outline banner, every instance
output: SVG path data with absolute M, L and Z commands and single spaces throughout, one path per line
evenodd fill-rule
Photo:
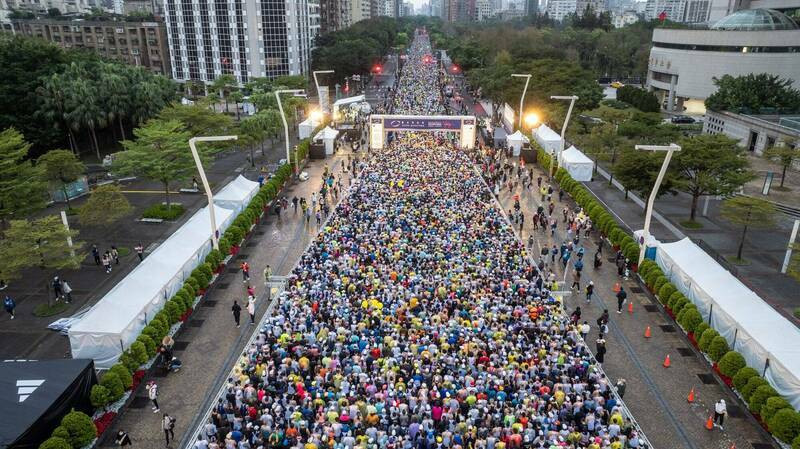
M 436 130 L 450 131 L 459 131 L 461 128 L 461 119 L 441 119 L 407 118 L 388 118 L 383 120 L 384 130 L 389 131 L 418 130 L 438 131 Z

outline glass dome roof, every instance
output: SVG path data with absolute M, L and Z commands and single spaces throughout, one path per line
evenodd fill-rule
M 744 10 L 738 11 L 721 19 L 711 26 L 711 29 L 722 30 L 739 30 L 748 31 L 771 30 L 795 30 L 800 28 L 792 19 L 781 12 L 769 9 L 754 9 L 752 10 Z

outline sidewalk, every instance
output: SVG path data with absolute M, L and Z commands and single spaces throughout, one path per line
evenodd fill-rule
M 570 314 L 578 305 L 582 310 L 582 321 L 587 321 L 591 327 L 587 346 L 594 352 L 598 332 L 596 320 L 605 308 L 610 311 L 610 335 L 605 336 L 608 350 L 603 367 L 613 384 L 621 377 L 627 380 L 625 402 L 655 448 L 729 449 L 733 443 L 739 449 L 751 448 L 758 449 L 776 447 L 766 433 L 747 415 L 746 406 L 738 402 L 732 393 L 715 379 L 708 365 L 659 306 L 651 301 L 634 280 L 621 281 L 634 305 L 634 313 L 616 314 L 616 299 L 612 290 L 614 283 L 619 281 L 615 267 L 609 259 L 614 255 L 606 244 L 602 267 L 595 272 L 591 262 L 596 249 L 596 234 L 587 239 L 580 239 L 586 251 L 581 288 L 564 297 L 565 311 Z M 535 244 L 531 252 L 537 259 L 542 246 L 560 245 L 565 236 L 560 211 L 566 204 L 557 201 L 555 212 L 560 222 L 554 239 L 549 232 L 534 231 Z M 719 398 L 725 398 L 730 415 L 723 432 L 718 429 L 709 431 L 704 428 L 705 421 L 713 411 L 713 405 Z M 527 221 L 520 237 L 525 243 L 532 231 L 531 219 L 541 198 L 534 191 L 521 191 L 521 204 Z M 513 207 L 513 195 L 507 189 L 500 194 L 499 199 L 505 211 Z M 586 302 L 583 290 L 590 280 L 595 283 L 595 293 L 591 303 Z M 695 403 L 689 404 L 686 399 L 691 388 L 695 388 L 696 398 Z M 662 364 L 666 355 L 671 355 L 671 368 L 664 368 Z M 566 283 L 560 290 L 568 290 L 572 281 L 571 268 Z M 651 326 L 652 338 L 646 340 L 643 335 L 647 326 Z M 558 261 L 557 273 L 560 280 L 565 276 Z M 536 171 L 534 179 L 542 173 L 536 165 L 527 164 Z M 566 198 L 572 208 L 575 204 Z
M 271 265 L 274 275 L 282 276 L 288 273 L 319 230 L 314 216 L 307 225 L 300 210 L 294 213 L 291 203 L 279 220 L 272 212 L 264 217 L 238 255 L 230 261 L 225 272 L 201 302 L 186 326 L 176 338 L 176 356 L 182 360 L 184 368 L 180 372 L 153 378 L 159 384 L 161 413 L 168 413 L 177 419 L 175 430 L 176 441 L 181 441 L 197 416 L 207 408 L 208 402 L 224 380 L 240 350 L 254 330 L 245 310 L 242 314 L 242 326 L 236 329 L 230 308 L 235 299 L 244 308 L 247 283 L 243 282 L 239 264 L 246 259 L 251 266 L 251 283 L 256 289 L 257 302 L 256 323 L 262 317 L 268 306 L 262 274 L 266 265 Z M 113 428 L 106 431 L 107 435 L 115 435 L 119 428 L 129 432 L 137 447 L 164 447 L 164 435 L 160 428 L 161 414 L 153 414 L 145 391 L 141 388 L 138 395 Z M 291 184 L 284 194 L 291 200 L 292 196 L 304 197 L 310 202 L 311 193 L 321 187 L 321 175 L 326 163 L 337 177 L 341 174 L 340 161 L 347 158 L 350 153 L 340 151 L 331 158 L 320 161 L 313 161 L 304 169 L 310 176 L 308 181 Z M 108 438 L 104 447 L 113 447 L 113 438 Z M 349 174 L 344 176 L 343 185 L 348 186 Z
M 11 295 L 17 303 L 16 319 L 12 320 L 5 312 L 0 317 L 0 359 L 49 359 L 70 357 L 68 338 L 46 328 L 49 324 L 61 317 L 66 317 L 92 305 L 101 298 L 139 263 L 133 247 L 140 243 L 145 247 L 145 257 L 207 202 L 203 193 L 182 193 L 170 195 L 171 201 L 182 204 L 187 211 L 175 222 L 145 223 L 139 220 L 144 209 L 163 200 L 163 188 L 159 183 L 145 180 L 138 180 L 121 185 L 121 189 L 133 207 L 132 213 L 118 222 L 109 230 L 81 227 L 74 216 L 69 217 L 71 227 L 80 231 L 79 240 L 86 243 L 88 251 L 94 243 L 102 253 L 113 245 L 119 248 L 128 248 L 131 253 L 120 258 L 120 265 L 115 265 L 111 274 L 106 274 L 101 267 L 95 265 L 91 255 L 84 260 L 79 270 L 63 270 L 58 273 L 61 278 L 67 280 L 72 288 L 73 301 L 64 312 L 50 317 L 37 317 L 33 315 L 34 308 L 46 301 L 52 279 L 51 274 L 42 272 L 38 269 L 27 270 L 21 279 L 13 281 L 0 295 Z M 252 179 L 256 179 L 259 163 L 263 160 L 267 165 L 276 163 L 284 156 L 283 146 L 280 142 L 273 144 L 262 159 L 259 151 L 255 152 L 257 164 L 254 172 L 248 163 L 249 151 L 229 151 L 218 155 L 213 164 L 206 172 L 213 190 L 218 190 L 241 173 L 246 173 Z M 58 214 L 65 207 L 61 204 L 53 204 L 38 215 Z M 73 207 L 80 206 L 88 199 L 84 197 L 71 201 Z M 176 191 L 189 183 L 172 187 Z
M 781 213 L 775 229 L 759 230 L 752 229 L 748 231 L 742 256 L 751 263 L 744 266 L 730 266 L 740 280 L 774 308 L 795 324 L 800 326 L 800 321 L 792 316 L 793 309 L 800 307 L 800 296 L 795 294 L 800 288 L 800 282 L 789 276 L 779 273 L 794 220 Z M 696 220 L 704 225 L 701 229 L 693 230 L 681 227 L 678 223 L 688 219 L 690 199 L 687 194 L 680 193 L 674 196 L 666 194 L 656 200 L 650 233 L 661 242 L 677 241 L 688 235 L 696 244 L 700 239 L 705 243 L 704 248 L 713 257 L 724 258 L 735 254 L 741 235 L 741 227 L 731 224 L 719 216 L 720 200 L 710 199 L 707 216 L 701 216 L 705 199 L 700 199 Z M 617 187 L 609 186 L 608 180 L 598 173 L 593 180 L 583 184 L 615 215 L 625 228 L 631 231 L 642 229 L 644 222 L 644 202 L 630 191 L 628 200 Z

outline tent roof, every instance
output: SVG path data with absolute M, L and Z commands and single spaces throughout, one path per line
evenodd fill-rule
M 677 242 L 660 244 L 658 251 L 663 251 L 672 259 L 677 266 L 684 268 L 686 277 L 690 278 L 692 283 L 709 295 L 717 305 L 727 313 L 746 333 L 759 342 L 762 347 L 775 358 L 791 373 L 800 373 L 800 346 L 786 343 L 791 341 L 800 342 L 800 329 L 777 312 L 754 292 L 721 266 L 710 256 L 687 237 Z M 702 269 L 686 269 L 690 267 L 702 267 Z
M 334 138 L 338 135 L 339 131 L 333 129 L 328 126 L 326 126 L 314 136 L 314 140 L 323 139 L 330 139 Z
M 566 163 L 585 163 L 593 165 L 593 161 L 590 159 L 573 145 L 559 155 L 559 158 Z
M 360 102 L 365 100 L 365 96 L 363 95 L 358 95 L 358 96 L 343 98 L 334 102 L 334 106 L 341 106 L 346 105 L 351 103 Z
M 535 135 L 541 139 L 547 141 L 553 141 L 557 142 L 561 140 L 560 135 L 551 129 L 546 125 L 543 124 L 537 128 Z
M 26 434 L 54 405 L 87 369 L 93 369 L 93 361 L 89 359 L 59 359 L 44 361 L 7 361 L 0 363 L 0 416 L 4 417 L 0 422 L 0 447 L 9 447 Z
M 210 237 L 210 215 L 207 206 L 195 214 L 104 296 L 100 301 L 95 304 L 83 318 L 70 328 L 70 333 L 114 334 L 124 331 L 150 301 L 163 293 L 164 286 L 183 268 L 186 263 Z M 215 215 L 218 230 L 235 211 L 221 207 L 214 207 Z
M 258 183 L 247 179 L 240 174 L 238 177 L 229 183 L 221 190 L 214 195 L 215 204 L 218 202 L 231 201 L 240 202 L 248 199 L 253 191 L 258 188 Z
M 507 140 L 518 141 L 528 141 L 527 137 L 518 130 L 512 134 L 507 136 Z

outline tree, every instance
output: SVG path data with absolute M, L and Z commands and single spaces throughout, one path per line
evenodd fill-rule
M 738 260 L 742 260 L 742 255 L 743 247 L 748 229 L 753 228 L 769 229 L 775 226 L 778 213 L 779 213 L 772 203 L 761 199 L 745 196 L 734 196 L 723 201 L 720 208 L 720 212 L 723 218 L 731 222 L 742 226 L 742 232 L 736 256 Z
M 220 75 L 212 82 L 211 87 L 214 90 L 218 92 L 220 98 L 222 98 L 225 102 L 225 108 L 226 114 L 228 111 L 228 95 L 237 85 L 236 79 L 233 75 L 229 74 Z
M 102 162 L 102 158 L 96 133 L 97 129 L 105 126 L 107 122 L 105 113 L 101 110 L 98 96 L 96 90 L 89 80 L 82 75 L 76 74 L 77 78 L 73 78 L 66 87 L 67 91 L 67 119 L 72 129 L 76 131 L 82 129 L 87 129 L 98 160 Z
M 793 165 L 795 161 L 800 161 L 800 144 L 796 143 L 792 146 L 787 143 L 782 146 L 773 146 L 764 151 L 763 156 L 767 159 L 779 163 L 782 168 L 782 171 L 780 187 L 783 189 L 786 175 L 786 170 Z
M 47 198 L 47 185 L 43 182 L 39 167 L 34 167 L 30 160 L 26 159 L 31 146 L 17 130 L 10 128 L 0 132 L 0 223 L 4 227 L 8 220 L 16 218 L 23 218 L 28 214 L 42 209 L 46 206 Z
M 720 78 L 713 78 L 713 82 L 717 86 L 717 90 L 705 100 L 705 104 L 708 109 L 719 111 L 728 110 L 736 112 L 744 112 L 756 114 L 761 113 L 762 109 L 773 109 L 791 111 L 797 111 L 800 107 L 800 90 L 793 88 L 793 80 L 784 79 L 779 76 L 765 73 L 757 74 L 751 74 L 734 77 L 730 75 L 725 75 Z
M 38 266 L 45 274 L 45 281 L 47 286 L 53 273 L 65 269 L 79 269 L 82 260 L 88 255 L 82 251 L 83 242 L 77 241 L 78 231 L 66 229 L 58 215 L 49 215 L 42 218 L 33 220 L 11 220 L 10 225 L 5 231 L 4 238 L 0 243 L 0 256 L 4 262 L 0 268 L 0 275 L 5 279 L 17 279 L 23 269 Z M 48 294 L 48 305 L 52 299 Z M 72 242 L 72 246 L 67 242 L 70 238 Z
M 230 116 L 216 112 L 209 108 L 197 104 L 191 105 L 186 105 L 175 103 L 163 109 L 158 115 L 158 118 L 164 121 L 179 121 L 192 137 L 211 135 L 223 135 L 231 133 L 235 128 L 234 121 Z M 223 147 L 229 147 L 231 143 L 225 143 Z
M 78 209 L 78 217 L 82 226 L 92 226 L 107 227 L 127 215 L 132 211 L 132 207 L 120 190 L 119 186 L 111 184 L 99 186 L 92 191 L 87 202 Z
M 235 91 L 230 94 L 230 99 L 234 102 L 235 106 L 236 114 L 236 119 L 238 122 L 239 118 L 239 104 L 244 101 L 244 96 L 242 92 L 238 91 Z
M 753 178 L 753 174 L 750 170 L 742 148 L 737 145 L 737 141 L 721 134 L 714 135 L 704 134 L 696 136 L 684 138 L 678 142 L 682 149 L 674 155 L 671 165 L 676 173 L 676 188 L 692 196 L 690 212 L 690 219 L 694 221 L 699 197 L 705 195 L 729 195 L 737 191 L 740 187 Z
M 626 191 L 631 190 L 637 193 L 644 198 L 649 196 L 655 183 L 655 181 L 663 163 L 664 152 L 653 152 L 636 150 L 629 147 L 621 152 L 619 160 L 612 169 L 614 177 L 625 187 Z M 676 194 L 675 177 L 674 171 L 668 169 L 657 193 L 657 197 L 667 193 Z
M 262 157 L 264 154 L 264 140 L 269 136 L 275 134 L 278 130 L 280 119 L 279 112 L 272 110 L 260 111 L 253 116 L 247 117 L 240 122 L 239 130 L 241 135 L 247 136 L 252 143 L 260 143 Z M 250 152 L 251 163 L 254 167 L 253 145 L 248 145 Z
M 126 139 L 125 130 L 123 124 L 123 120 L 128 114 L 130 110 L 130 100 L 127 94 L 130 87 L 126 78 L 117 72 L 117 65 L 105 63 L 99 79 L 99 87 L 102 109 L 106 116 L 105 121 L 110 124 L 117 120 L 119 126 L 121 139 Z
M 52 150 L 37 159 L 37 165 L 41 166 L 46 181 L 58 184 L 64 195 L 66 204 L 68 210 L 70 207 L 69 196 L 67 190 L 67 185 L 77 180 L 87 170 L 84 165 L 72 152 L 65 150 Z
M 188 144 L 190 134 L 178 120 L 151 119 L 142 126 L 134 130 L 135 141 L 126 140 L 122 142 L 125 151 L 121 153 L 114 163 L 114 170 L 124 174 L 132 174 L 161 182 L 164 188 L 166 205 L 170 207 L 169 191 L 171 185 L 175 182 L 186 179 L 193 173 L 196 168 Z M 197 149 L 204 163 L 208 162 L 209 151 L 201 151 L 208 146 L 202 146 Z
M 273 82 L 273 86 L 281 86 L 287 89 L 306 89 L 308 84 L 308 79 L 303 75 L 283 75 L 276 78 Z

